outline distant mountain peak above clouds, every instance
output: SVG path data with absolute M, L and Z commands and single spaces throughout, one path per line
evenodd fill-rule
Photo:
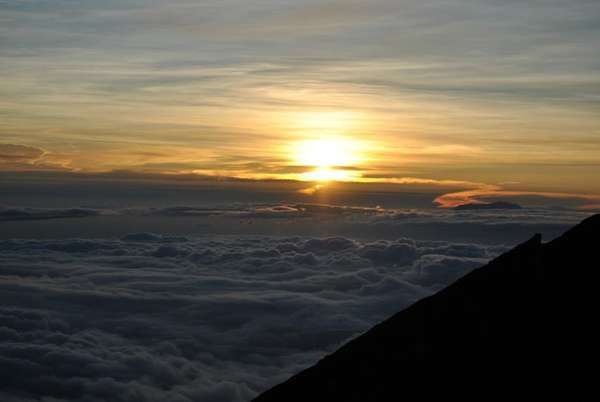
M 588 298 L 593 294 L 600 241 L 600 214 L 585 220 L 559 238 L 543 245 L 540 234 L 462 278 L 443 290 L 410 306 L 351 341 L 315 365 L 259 396 L 254 402 L 335 401 L 345 402 L 394 401 L 408 399 L 417 392 L 422 396 L 459 396 L 486 400 L 489 394 L 546 396 L 567 393 L 572 397 L 582 392 L 590 382 L 585 360 L 591 360 L 596 312 Z
M 485 203 L 472 203 L 460 205 L 453 208 L 455 210 L 486 210 L 509 209 L 522 209 L 522 207 L 515 203 L 503 201 L 497 201 L 499 202 Z

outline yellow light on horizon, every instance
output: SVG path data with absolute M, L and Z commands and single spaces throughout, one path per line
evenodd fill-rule
M 358 178 L 360 175 L 356 172 L 340 169 L 317 168 L 315 170 L 302 174 L 302 179 L 309 181 L 325 182 L 330 181 L 349 181 Z

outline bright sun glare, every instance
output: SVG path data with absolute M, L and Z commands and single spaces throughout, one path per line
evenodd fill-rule
M 333 137 L 302 141 L 296 144 L 294 152 L 295 154 L 295 163 L 302 166 L 311 166 L 315 169 L 302 175 L 302 179 L 313 181 L 345 181 L 357 177 L 357 172 L 347 169 L 356 165 L 361 162 L 360 150 L 358 144 L 350 140 L 342 138 Z

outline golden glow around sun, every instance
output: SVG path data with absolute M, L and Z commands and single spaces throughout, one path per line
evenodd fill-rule
M 349 132 L 356 128 L 358 124 L 356 115 L 352 113 L 335 111 L 317 112 L 313 111 L 298 114 L 293 117 L 293 129 L 300 132 L 307 133 L 319 133 L 323 135 L 337 135 Z
M 304 180 L 315 181 L 345 181 L 357 178 L 359 175 L 356 170 L 352 170 L 363 161 L 360 147 L 358 143 L 342 137 L 330 137 L 301 141 L 295 144 L 293 151 L 295 164 L 302 166 L 309 166 L 315 169 L 305 173 L 300 177 Z

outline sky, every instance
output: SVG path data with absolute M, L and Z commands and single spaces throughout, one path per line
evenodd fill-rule
M 109 173 L 193 176 L 258 180 L 295 180 L 318 183 L 304 188 L 309 193 L 333 181 L 387 184 L 400 192 L 406 184 L 442 187 L 443 191 L 468 190 L 476 194 L 442 199 L 439 205 L 452 206 L 486 196 L 508 197 L 540 193 L 561 198 L 583 197 L 581 206 L 597 205 L 600 192 L 600 4 L 595 0 L 486 0 L 402 1 L 376 0 L 312 1 L 237 0 L 171 1 L 134 0 L 114 1 L 8 1 L 0 1 L 0 75 L 0 169 L 7 172 L 40 171 L 87 174 Z

